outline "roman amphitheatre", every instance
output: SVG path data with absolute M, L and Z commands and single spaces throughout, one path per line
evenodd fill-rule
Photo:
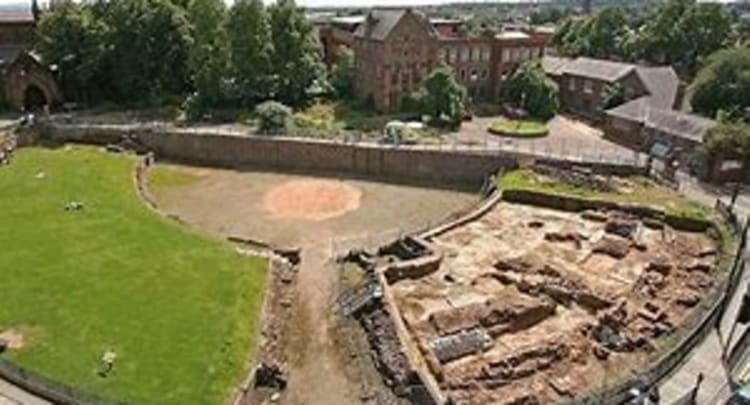
M 11 366 L 31 371 L 47 385 L 62 386 L 100 402 L 185 404 L 278 402 L 292 404 L 370 403 L 553 403 L 595 396 L 646 372 L 680 347 L 685 336 L 698 328 L 724 287 L 734 240 L 716 213 L 647 178 L 642 168 L 571 164 L 532 156 L 467 154 L 462 152 L 348 145 L 203 134 L 143 133 L 52 127 L 31 135 L 0 170 L 1 246 L 0 265 L 4 270 L 4 305 L 0 306 L 0 339 L 7 342 L 0 370 L 7 379 Z

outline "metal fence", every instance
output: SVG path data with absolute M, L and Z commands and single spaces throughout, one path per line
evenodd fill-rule
M 300 133 L 274 137 L 281 139 L 293 139 L 317 142 L 326 142 L 351 145 L 389 147 L 399 149 L 416 149 L 442 151 L 457 151 L 469 153 L 497 154 L 501 152 L 532 155 L 537 157 L 585 163 L 601 163 L 617 165 L 645 167 L 647 163 L 647 156 L 612 143 L 595 140 L 571 139 L 552 140 L 544 138 L 534 139 L 501 139 L 487 133 L 482 135 L 464 136 L 458 133 L 425 137 L 422 143 L 385 143 L 378 137 L 366 133 L 350 131 L 341 131 L 334 133 L 318 134 Z M 57 117 L 48 122 L 56 126 L 85 128 L 118 129 L 134 132 L 170 132 L 197 135 L 204 134 L 253 137 L 257 136 L 266 137 L 269 135 L 258 135 L 254 128 L 242 125 L 206 125 L 178 126 L 168 122 L 156 121 L 131 124 L 101 124 Z

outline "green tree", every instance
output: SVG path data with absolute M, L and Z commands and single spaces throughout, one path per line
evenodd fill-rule
M 583 52 L 588 56 L 599 58 L 610 58 L 622 55 L 621 43 L 627 29 L 627 23 L 625 15 L 621 9 L 617 8 L 606 8 L 600 12 L 588 23 L 585 34 L 588 38 L 585 42 L 586 47 Z
M 298 8 L 294 0 L 278 0 L 276 4 L 270 7 L 272 40 L 274 48 L 272 63 L 276 73 L 275 84 L 277 97 L 281 102 L 293 106 L 300 106 L 305 104 L 316 94 L 325 93 L 328 89 L 328 83 L 326 79 L 325 67 L 322 61 L 322 54 L 320 46 L 302 9 Z
M 692 74 L 701 58 L 720 48 L 729 38 L 733 21 L 731 16 L 721 4 L 699 3 L 695 0 L 668 0 L 655 9 L 645 21 L 639 32 L 636 48 L 639 56 L 644 58 L 654 63 L 663 63 L 675 65 L 685 73 Z
M 750 159 L 750 125 L 742 122 L 721 122 L 707 133 L 703 147 L 706 151 L 708 167 L 711 167 L 718 162 L 725 158 L 730 158 L 739 159 L 745 162 L 746 168 Z
M 621 82 L 616 82 L 609 85 L 604 89 L 602 96 L 601 109 L 604 110 L 610 109 L 622 104 L 626 101 L 625 93 L 625 89 Z
M 104 36 L 104 41 L 107 48 L 106 59 L 109 81 L 113 100 L 125 103 L 157 103 L 163 101 L 165 97 L 183 94 L 187 88 L 189 82 L 187 61 L 191 42 L 190 33 L 190 25 L 183 9 L 166 0 L 119 0 L 102 4 L 104 12 L 103 18 L 108 29 Z
M 189 98 L 188 107 L 188 114 L 194 117 L 199 117 L 204 114 L 207 109 L 223 104 L 227 99 L 225 82 L 228 74 L 229 58 L 225 26 L 226 8 L 223 0 L 191 0 L 188 5 L 188 15 L 193 27 L 192 34 L 193 42 L 190 48 L 189 63 L 190 77 L 196 92 Z
M 720 50 L 708 57 L 705 65 L 698 73 L 689 90 L 692 95 L 691 104 L 695 110 L 708 116 L 714 117 L 721 109 L 734 115 L 743 114 L 750 105 L 750 49 L 742 47 L 732 49 Z
M 623 43 L 628 39 L 629 29 L 625 14 L 621 9 L 609 7 L 590 17 L 572 17 L 565 19 L 553 37 L 553 43 L 563 55 L 572 56 L 585 56 L 599 58 L 623 58 L 627 57 L 623 48 Z
M 459 126 L 461 122 L 465 108 L 466 93 L 466 89 L 456 81 L 452 70 L 446 66 L 441 66 L 431 72 L 423 84 L 421 101 L 423 113 L 431 117 L 431 123 L 442 125 L 446 124 L 455 127 Z
M 331 83 L 335 91 L 337 97 L 345 99 L 353 98 L 353 86 L 355 67 L 355 59 L 354 54 L 349 48 L 341 47 L 338 51 L 337 55 L 337 60 L 332 69 L 331 76 Z
M 36 47 L 43 59 L 47 62 L 58 66 L 62 77 L 62 82 L 67 100 L 88 101 L 98 95 L 99 84 L 105 81 L 102 77 L 103 64 L 102 59 L 106 49 L 102 40 L 107 27 L 95 17 L 90 7 L 83 6 L 73 2 L 57 3 L 57 7 L 43 14 L 38 26 Z
M 271 61 L 273 50 L 270 22 L 270 17 L 264 5 L 262 0 L 236 0 L 230 11 L 227 28 L 231 53 L 231 68 L 238 96 L 238 100 L 242 106 L 249 107 L 254 105 L 261 100 L 269 98 L 273 95 L 272 82 L 272 72 L 276 70 Z
M 531 115 L 537 118 L 544 119 L 548 119 L 554 116 L 559 108 L 559 90 L 557 84 L 551 79 L 547 77 L 539 60 L 532 60 L 523 63 L 510 78 L 507 89 L 507 96 L 509 101 L 527 111 Z
M 264 134 L 273 135 L 286 134 L 291 122 L 292 114 L 292 110 L 283 104 L 275 101 L 267 101 L 257 105 L 255 111 L 258 121 L 259 131 Z

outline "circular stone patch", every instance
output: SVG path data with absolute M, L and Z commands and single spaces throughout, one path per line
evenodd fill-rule
M 321 221 L 338 217 L 355 210 L 359 207 L 362 194 L 361 190 L 342 181 L 330 180 L 321 180 L 301 179 L 299 180 L 291 180 L 273 188 L 266 193 L 263 199 L 265 209 L 274 217 L 284 219 L 298 219 L 312 221 Z

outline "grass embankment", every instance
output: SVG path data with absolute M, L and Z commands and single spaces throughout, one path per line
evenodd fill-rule
M 265 260 L 240 256 L 224 243 L 188 231 L 146 209 L 135 193 L 132 175 L 135 160 L 131 157 L 107 154 L 92 148 L 77 147 L 54 150 L 35 148 L 19 150 L 10 166 L 0 169 L 0 225 L 0 238 L 3 285 L 0 306 L 0 330 L 15 329 L 24 333 L 25 347 L 3 354 L 19 364 L 54 379 L 101 395 L 134 403 L 185 404 L 221 404 L 242 378 L 257 335 L 266 274 Z M 114 350 L 118 355 L 112 373 L 104 379 L 97 374 L 104 350 Z M 83 210 L 66 212 L 64 206 L 74 200 L 84 204 Z
M 626 191 L 614 192 L 602 192 L 568 183 L 546 179 L 528 168 L 507 172 L 498 181 L 503 190 L 515 189 L 519 190 L 536 191 L 563 196 L 570 196 L 585 199 L 610 201 L 620 203 L 642 204 L 656 207 L 664 210 L 667 214 L 699 220 L 710 220 L 714 215 L 710 208 L 683 196 L 671 189 L 657 184 L 651 180 L 644 177 L 627 177 L 629 184 Z
M 537 138 L 546 136 L 548 134 L 548 130 L 545 124 L 541 122 L 525 120 L 506 120 L 505 119 L 495 121 L 488 127 L 488 131 L 493 134 L 507 137 L 526 138 Z

